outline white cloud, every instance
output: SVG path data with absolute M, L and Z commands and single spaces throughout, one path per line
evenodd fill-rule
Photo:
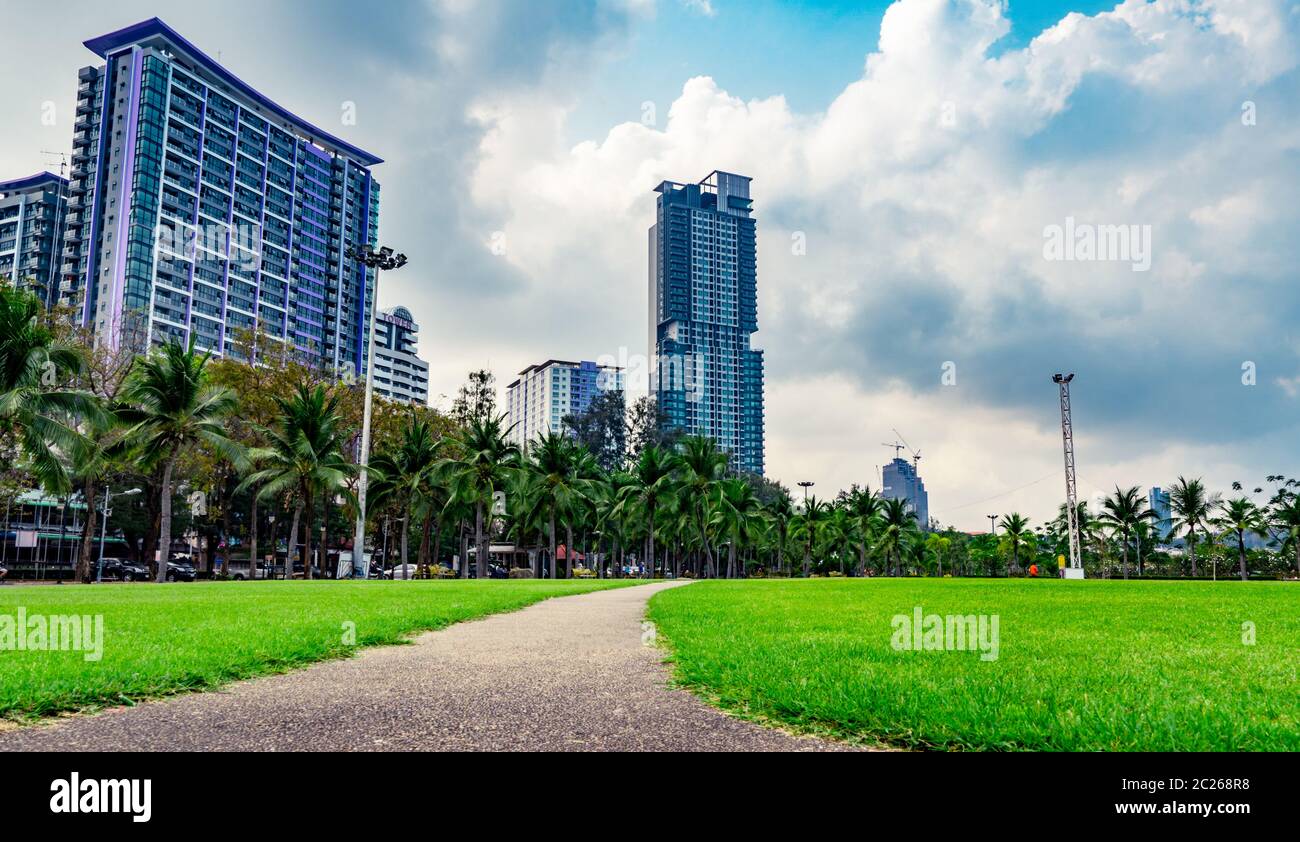
M 937 457 L 925 466 L 932 492 L 971 499 L 1023 483 L 1039 466 L 1059 463 L 1051 383 L 1018 370 L 1132 355 L 1136 366 L 1157 364 L 1162 353 L 1206 369 L 1220 353 L 1230 377 L 1246 330 L 1267 329 L 1268 313 L 1246 294 L 1228 294 L 1223 279 L 1245 273 L 1248 287 L 1271 286 L 1295 309 L 1297 295 L 1277 282 L 1293 276 L 1297 247 L 1278 227 L 1295 226 L 1297 120 L 1294 77 L 1300 21 L 1279 2 L 1127 2 L 1100 16 L 1070 15 L 1019 50 L 988 54 L 1009 28 L 1001 3 L 975 0 L 903 0 L 889 9 L 862 78 L 846 87 L 823 114 L 794 114 L 781 96 L 741 101 L 704 76 L 687 80 L 661 129 L 630 122 L 613 127 L 601 142 L 562 147 L 565 109 L 542 102 L 494 103 L 478 112 L 493 128 L 481 146 L 471 184 L 475 202 L 502 214 L 515 267 L 557 296 L 569 296 L 591 354 L 644 345 L 646 230 L 653 218 L 652 187 L 661 179 L 688 180 L 720 168 L 752 175 L 760 228 L 760 344 L 769 350 L 769 472 L 790 483 L 812 470 L 832 486 L 869 480 L 882 455 L 876 443 L 897 425 Z M 1118 405 L 1088 414 L 1089 401 L 1125 405 L 1133 391 L 1149 391 L 1146 373 L 1123 383 L 1090 381 L 1080 377 L 1082 420 L 1098 432 L 1137 431 L 1145 454 L 1165 454 L 1122 475 L 1127 457 L 1097 435 L 1090 465 L 1112 464 L 1102 483 L 1168 483 L 1172 471 L 1197 471 L 1197 454 L 1218 465 L 1187 420 L 1160 426 L 1161 407 L 1135 403 L 1131 420 Z M 1069 216 L 1091 223 L 1152 225 L 1156 250 L 1151 272 L 1137 277 L 1128 265 L 1044 262 L 1042 229 Z M 955 359 L 972 383 L 960 396 L 937 389 L 939 365 Z M 1240 102 L 1258 96 L 1269 126 L 1242 126 Z M 1022 501 L 1026 511 L 1041 516 L 1056 508 L 1056 489 Z M 807 256 L 789 253 L 793 231 L 807 233 Z M 1237 452 L 1242 471 L 1260 460 Z

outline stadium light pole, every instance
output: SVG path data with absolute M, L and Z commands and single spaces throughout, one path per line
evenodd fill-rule
M 358 508 L 353 550 L 353 576 L 360 570 L 362 579 L 368 578 L 369 573 L 364 551 L 365 537 L 366 501 L 373 398 L 375 340 L 374 335 L 375 313 L 378 303 L 378 281 L 382 272 L 401 268 L 409 261 L 405 254 L 395 254 L 393 249 L 385 247 L 376 251 L 368 242 L 359 248 L 349 247 L 345 256 L 375 270 L 375 287 L 372 305 L 368 314 L 368 347 L 366 365 L 362 434 L 358 459 L 359 472 L 358 481 Z M 361 302 L 364 307 L 364 295 Z
M 991 534 L 996 537 L 996 520 L 999 515 L 993 514 L 987 515 L 987 516 L 991 523 Z
M 815 485 L 815 483 L 811 481 L 802 481 L 797 483 L 804 491 L 804 502 L 806 507 L 808 496 L 809 489 Z

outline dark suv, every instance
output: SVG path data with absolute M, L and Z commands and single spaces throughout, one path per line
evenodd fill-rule
M 148 581 L 149 577 L 148 569 L 143 565 L 129 560 L 114 558 L 103 558 L 102 568 L 96 575 L 105 580 L 111 579 L 125 582 L 142 581 Z

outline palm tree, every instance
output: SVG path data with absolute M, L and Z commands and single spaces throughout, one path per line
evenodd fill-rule
M 821 540 L 830 516 L 829 506 L 813 496 L 807 499 L 802 509 L 794 516 L 791 526 L 792 537 L 801 542 L 804 550 L 803 557 L 803 574 L 806 579 L 811 576 L 811 560 L 813 549 Z
M 773 525 L 773 542 L 776 553 L 776 569 L 779 575 L 784 572 L 784 554 L 789 536 L 790 525 L 795 516 L 794 506 L 789 494 L 782 487 L 779 493 L 767 507 L 768 513 Z
M 476 574 L 481 581 L 488 577 L 488 551 L 490 506 L 497 491 L 505 488 L 509 479 L 518 467 L 521 455 L 518 447 L 507 440 L 508 430 L 504 424 L 506 416 L 469 418 L 468 424 L 447 442 L 456 455 L 441 462 L 439 471 L 447 480 L 450 488 L 449 503 L 462 503 L 472 508 L 475 516 Z
M 34 476 L 50 494 L 67 495 L 71 489 L 71 481 L 62 455 L 74 462 L 86 462 L 93 447 L 74 427 L 78 417 L 105 424 L 106 414 L 97 399 L 90 393 L 66 388 L 63 384 L 84 372 L 86 360 L 82 351 L 59 341 L 50 329 L 41 322 L 42 305 L 30 294 L 0 283 L 0 426 L 15 430 Z
M 324 385 L 310 386 L 303 382 L 289 398 L 276 398 L 278 417 L 275 428 L 258 428 L 259 433 L 269 442 L 268 446 L 250 451 L 248 460 L 261 466 L 245 477 L 239 489 L 257 488 L 256 495 L 260 501 L 275 501 L 290 493 L 296 498 L 287 547 L 285 578 L 292 578 L 293 552 L 298 538 L 300 524 L 305 514 L 306 525 L 303 555 L 304 579 L 311 579 L 312 537 L 316 498 L 343 490 L 347 481 L 355 472 L 355 467 L 342 454 L 348 439 L 341 412 L 342 392 L 331 393 Z
M 243 450 L 227 436 L 222 422 L 238 409 L 238 399 L 231 390 L 210 384 L 208 368 L 209 355 L 196 353 L 192 337 L 187 347 L 174 341 L 139 359 L 124 389 L 125 406 L 118 413 L 130 426 L 125 436 L 146 461 L 163 464 L 160 495 L 159 559 L 156 576 L 158 582 L 166 581 L 170 552 L 172 519 L 173 472 L 178 460 L 201 442 L 237 464 L 242 464 Z
M 913 537 L 919 530 L 915 513 L 906 499 L 887 499 L 884 503 L 880 516 L 881 525 L 877 551 L 883 553 L 891 575 L 902 575 L 902 557 Z
M 647 541 L 647 560 L 645 565 L 650 578 L 654 578 L 655 563 L 655 521 L 658 504 L 670 491 L 676 469 L 676 462 L 671 454 L 656 445 L 647 445 L 631 470 L 632 483 L 625 487 L 624 496 L 637 502 L 644 512 L 644 519 Z
M 714 441 L 704 437 L 686 437 L 680 443 L 681 450 L 677 461 L 681 482 L 679 494 L 687 503 L 691 513 L 693 524 L 697 531 L 696 537 L 705 556 L 704 578 L 715 576 L 716 570 L 708 530 L 708 526 L 718 493 L 718 484 L 725 470 L 728 460 L 727 454 L 718 450 Z
M 1128 556 L 1129 538 L 1138 523 L 1155 519 L 1159 516 L 1144 503 L 1137 486 L 1125 490 L 1116 485 L 1115 493 L 1104 500 L 1102 512 L 1097 519 L 1110 527 L 1113 533 L 1118 533 L 1121 540 L 1123 578 L 1129 579 Z
M 429 492 L 429 476 L 437 462 L 442 443 L 434 437 L 430 423 L 411 413 L 402 429 L 402 438 L 395 448 L 378 453 L 372 463 L 375 478 L 371 493 L 378 508 L 388 500 L 394 500 L 402 513 L 403 530 L 400 541 L 400 557 L 404 576 L 409 577 L 407 570 L 409 529 L 412 513 L 416 506 L 424 501 Z M 422 532 L 422 547 L 421 564 L 426 562 L 428 547 L 423 545 L 429 538 L 434 512 L 431 506 L 426 508 Z
M 1282 540 L 1282 551 L 1284 552 L 1289 548 L 1295 555 L 1297 573 L 1300 577 L 1300 494 L 1292 493 L 1282 493 L 1271 511 L 1270 518 L 1272 527 Z
M 729 478 L 721 481 L 718 505 L 712 518 L 719 534 L 728 541 L 727 578 L 738 578 L 737 554 L 740 547 L 750 543 L 758 530 L 761 516 L 761 507 L 753 488 L 741 478 Z
M 1000 524 L 1003 533 L 1002 548 L 1011 555 L 1012 562 L 1011 573 L 1016 574 L 1020 569 L 1020 554 L 1022 549 L 1033 549 L 1036 545 L 1036 537 L 1029 527 L 1029 521 L 1018 513 L 1013 512 L 1003 517 Z
M 557 578 L 558 544 L 556 530 L 557 519 L 566 524 L 577 507 L 581 492 L 576 481 L 575 466 L 575 448 L 573 442 L 562 433 L 548 432 L 539 436 L 530 449 L 529 470 L 536 478 L 538 494 L 545 510 L 549 542 L 549 578 Z M 573 550 L 571 535 L 566 546 L 566 578 L 571 575 Z
M 1234 536 L 1238 551 L 1240 576 L 1243 582 L 1248 580 L 1245 535 L 1249 533 L 1262 537 L 1267 536 L 1267 525 L 1264 512 L 1247 498 L 1238 497 L 1219 504 L 1219 513 L 1210 519 L 1211 524 Z
M 1217 496 L 1211 497 L 1207 494 L 1202 481 L 1198 479 L 1188 480 L 1180 475 L 1177 482 L 1169 490 L 1171 511 L 1172 515 L 1171 534 L 1175 534 L 1180 530 L 1186 531 L 1192 578 L 1198 576 L 1196 552 L 1196 536 L 1198 527 L 1204 529 L 1213 508 L 1217 503 Z
M 847 511 L 854 522 L 854 531 L 859 555 L 858 564 L 858 575 L 865 575 L 867 560 L 870 550 L 869 545 L 880 529 L 880 517 L 884 504 L 880 495 L 868 488 L 855 488 L 847 495 L 846 502 Z

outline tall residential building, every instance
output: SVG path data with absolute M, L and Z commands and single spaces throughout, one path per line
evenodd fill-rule
M 369 170 L 381 159 L 317 128 L 248 85 L 156 18 L 85 42 L 106 64 L 80 70 L 61 295 L 102 343 L 140 347 L 174 338 L 220 354 L 239 354 L 231 342 L 245 329 L 263 330 L 303 362 L 331 372 L 365 371 L 375 272 L 347 257 L 348 248 L 376 241 L 380 191 Z M 249 32 L 274 46 L 274 34 Z
M 925 530 L 929 528 L 928 496 L 923 481 L 920 477 L 914 464 L 901 458 L 896 458 L 884 467 L 882 473 L 882 482 L 881 497 L 885 499 L 899 499 L 907 501 L 911 510 L 915 513 L 918 525 Z
M 381 396 L 396 401 L 426 406 L 428 402 L 428 363 L 417 356 L 417 337 L 419 328 L 407 308 L 399 307 L 381 312 L 377 315 L 375 325 L 375 359 L 374 392 Z
M 1161 541 L 1167 540 L 1172 532 L 1172 515 L 1169 492 L 1158 487 L 1154 487 L 1149 490 L 1148 500 L 1149 508 L 1155 512 L 1157 516 L 1154 525 L 1156 533 Z
M 58 269 L 63 245 L 62 219 L 67 196 L 68 181 L 60 176 L 44 172 L 22 179 L 0 182 L 0 279 L 8 280 L 12 286 L 32 290 L 47 304 L 52 302 L 59 283 Z
M 757 328 L 756 237 L 748 177 L 715 171 L 698 184 L 661 183 L 658 188 L 656 223 L 649 230 L 649 333 L 654 371 L 651 387 L 668 428 L 711 438 L 732 456 L 732 468 L 761 475 L 764 469 L 763 353 L 750 345 Z
M 522 447 L 546 432 L 560 432 L 564 430 L 564 418 L 586 412 L 593 399 L 604 391 L 624 391 L 624 371 L 619 367 L 601 366 L 591 361 L 573 362 L 550 360 L 541 364 L 531 366 L 520 372 L 520 377 L 509 385 L 507 391 L 507 413 L 511 440 Z

